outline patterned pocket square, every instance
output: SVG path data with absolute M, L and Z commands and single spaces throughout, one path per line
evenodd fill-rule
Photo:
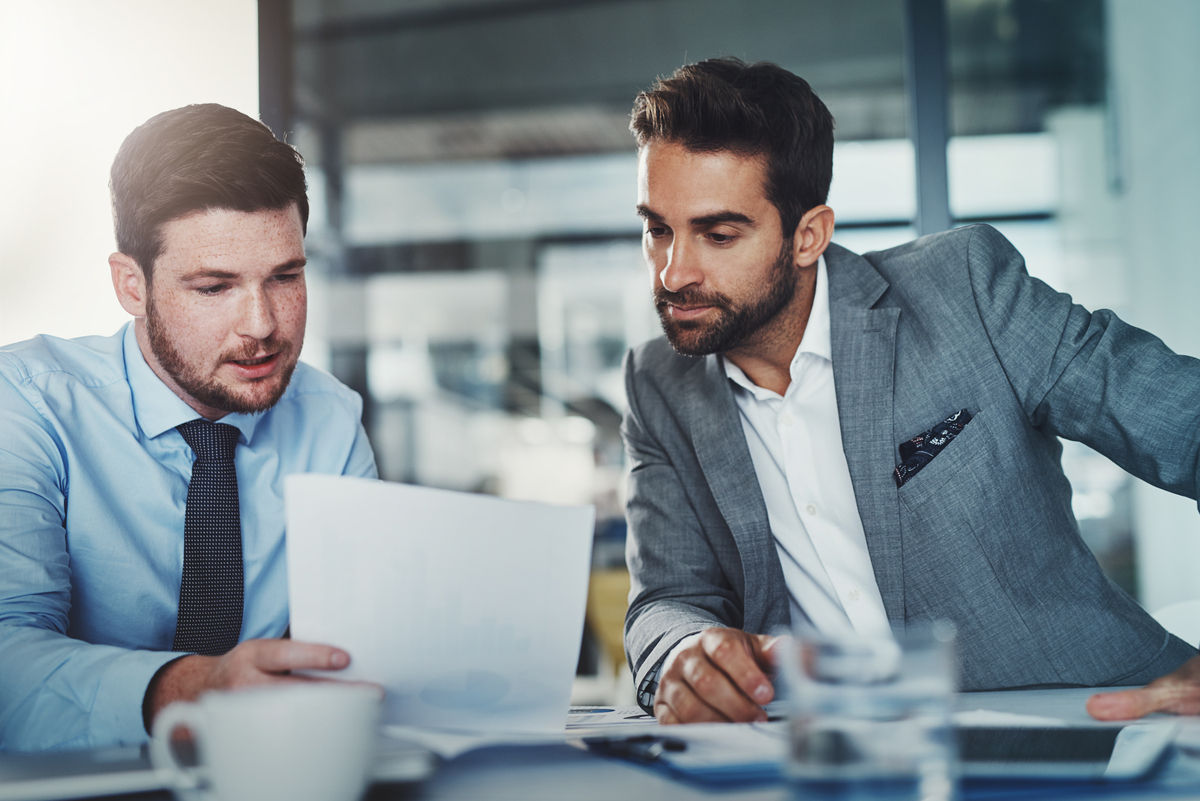
M 939 425 L 908 440 L 899 444 L 899 454 L 902 462 L 895 466 L 894 477 L 897 487 L 901 487 L 945 448 L 947 444 L 957 436 L 972 418 L 972 414 L 965 408 L 951 415 Z

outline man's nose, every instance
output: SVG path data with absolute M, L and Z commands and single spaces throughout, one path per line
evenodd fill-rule
M 260 290 L 249 293 L 244 303 L 240 316 L 238 333 L 243 336 L 261 340 L 269 337 L 276 329 L 276 320 L 275 311 L 271 300 L 265 291 Z
M 681 238 L 676 238 L 666 250 L 666 261 L 660 270 L 658 276 L 659 281 L 666 291 L 677 292 L 688 286 L 702 283 L 703 275 L 697 265 L 695 255 Z

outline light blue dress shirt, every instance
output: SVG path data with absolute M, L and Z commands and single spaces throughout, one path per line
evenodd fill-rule
M 143 695 L 156 670 L 181 654 L 171 652 L 181 578 L 185 505 L 194 454 L 174 426 L 199 417 L 152 372 L 139 350 L 131 324 L 113 336 L 66 340 L 43 336 L 0 349 L 0 750 L 33 750 L 142 742 L 146 737 L 142 717 Z M 245 603 L 241 639 L 279 637 L 288 625 L 287 584 L 284 543 L 283 478 L 307 472 L 376 477 L 374 457 L 361 423 L 361 398 L 327 374 L 300 363 L 281 401 L 261 414 L 231 414 L 221 419 L 241 430 L 236 459 L 245 569 Z

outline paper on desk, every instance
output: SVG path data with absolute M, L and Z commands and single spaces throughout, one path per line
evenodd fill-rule
M 494 745 L 535 744 L 553 744 L 584 737 L 610 735 L 627 736 L 657 732 L 662 728 L 651 715 L 646 714 L 636 705 L 614 708 L 586 707 L 572 707 L 568 710 L 565 726 L 560 729 L 532 732 L 492 731 L 486 732 L 404 725 L 385 725 L 382 730 L 385 737 L 422 746 L 443 758 L 450 759 L 468 751 Z
M 335 644 L 351 653 L 352 663 L 341 676 L 381 683 L 386 689 L 384 723 L 477 731 L 562 731 L 582 633 L 594 515 L 593 507 L 554 506 L 356 478 L 302 475 L 289 477 L 285 485 L 291 634 L 297 640 Z
M 400 725 L 386 725 L 381 729 L 384 741 L 392 740 L 420 746 L 444 759 L 452 759 L 466 752 L 491 746 L 532 745 L 561 744 L 565 739 L 564 733 L 560 731 L 519 732 L 507 731 L 479 732 Z
M 565 725 L 567 732 L 579 729 L 591 730 L 610 727 L 624 729 L 650 724 L 657 725 L 654 716 L 646 713 L 638 706 L 627 705 L 613 708 L 591 707 L 571 707 Z
M 1069 725 L 1065 719 L 1036 715 L 1007 712 L 981 708 L 956 711 L 953 715 L 953 723 L 958 726 L 983 727 L 1065 727 Z

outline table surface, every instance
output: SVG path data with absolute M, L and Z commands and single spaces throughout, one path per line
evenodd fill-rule
M 787 789 L 779 784 L 729 788 L 703 786 L 675 779 L 653 767 L 602 757 L 566 743 L 534 745 L 501 745 L 471 750 L 441 764 L 435 774 L 423 783 L 407 785 L 376 785 L 367 793 L 366 800 L 409 799 L 424 801 L 538 801 L 544 800 L 599 801 L 657 799 L 664 801 L 759 801 L 788 799 Z M 1051 787 L 1034 788 L 1010 795 L 1014 798 L 1061 797 L 1065 795 L 1102 797 L 1107 801 L 1152 797 L 1200 798 L 1200 752 L 1177 750 L 1152 781 L 1117 786 L 1098 786 L 1094 793 L 1074 784 L 1068 793 Z M 1087 717 L 1083 703 L 1093 691 L 1087 688 L 962 694 L 957 700 L 960 711 L 980 710 L 1058 718 L 1078 725 L 1102 725 Z M 165 801 L 172 797 L 164 791 L 127 797 L 141 801 Z M 1200 718 L 1182 721 L 1200 734 Z M 964 801 L 969 801 L 974 793 L 967 792 Z
M 567 745 L 531 747 L 495 747 L 467 753 L 443 765 L 436 775 L 422 786 L 408 789 L 379 788 L 369 796 L 369 801 L 395 797 L 447 801 L 486 799 L 532 801 L 569 798 L 573 801 L 611 801 L 615 799 L 662 799 L 666 801 L 743 801 L 788 800 L 787 788 L 778 784 L 747 788 L 716 788 L 679 781 L 651 767 L 596 756 Z M 958 698 L 959 711 L 981 710 L 1059 719 L 1075 725 L 1108 725 L 1089 718 L 1083 704 L 1095 690 L 1083 689 L 1036 690 L 962 694 Z M 1187 798 L 1200 797 L 1200 755 L 1175 754 L 1151 783 L 1133 783 L 1126 787 L 1104 786 L 1094 794 L 1105 799 L 1144 798 L 1148 795 Z M 1028 788 L 1012 798 L 1061 797 L 1061 790 Z

